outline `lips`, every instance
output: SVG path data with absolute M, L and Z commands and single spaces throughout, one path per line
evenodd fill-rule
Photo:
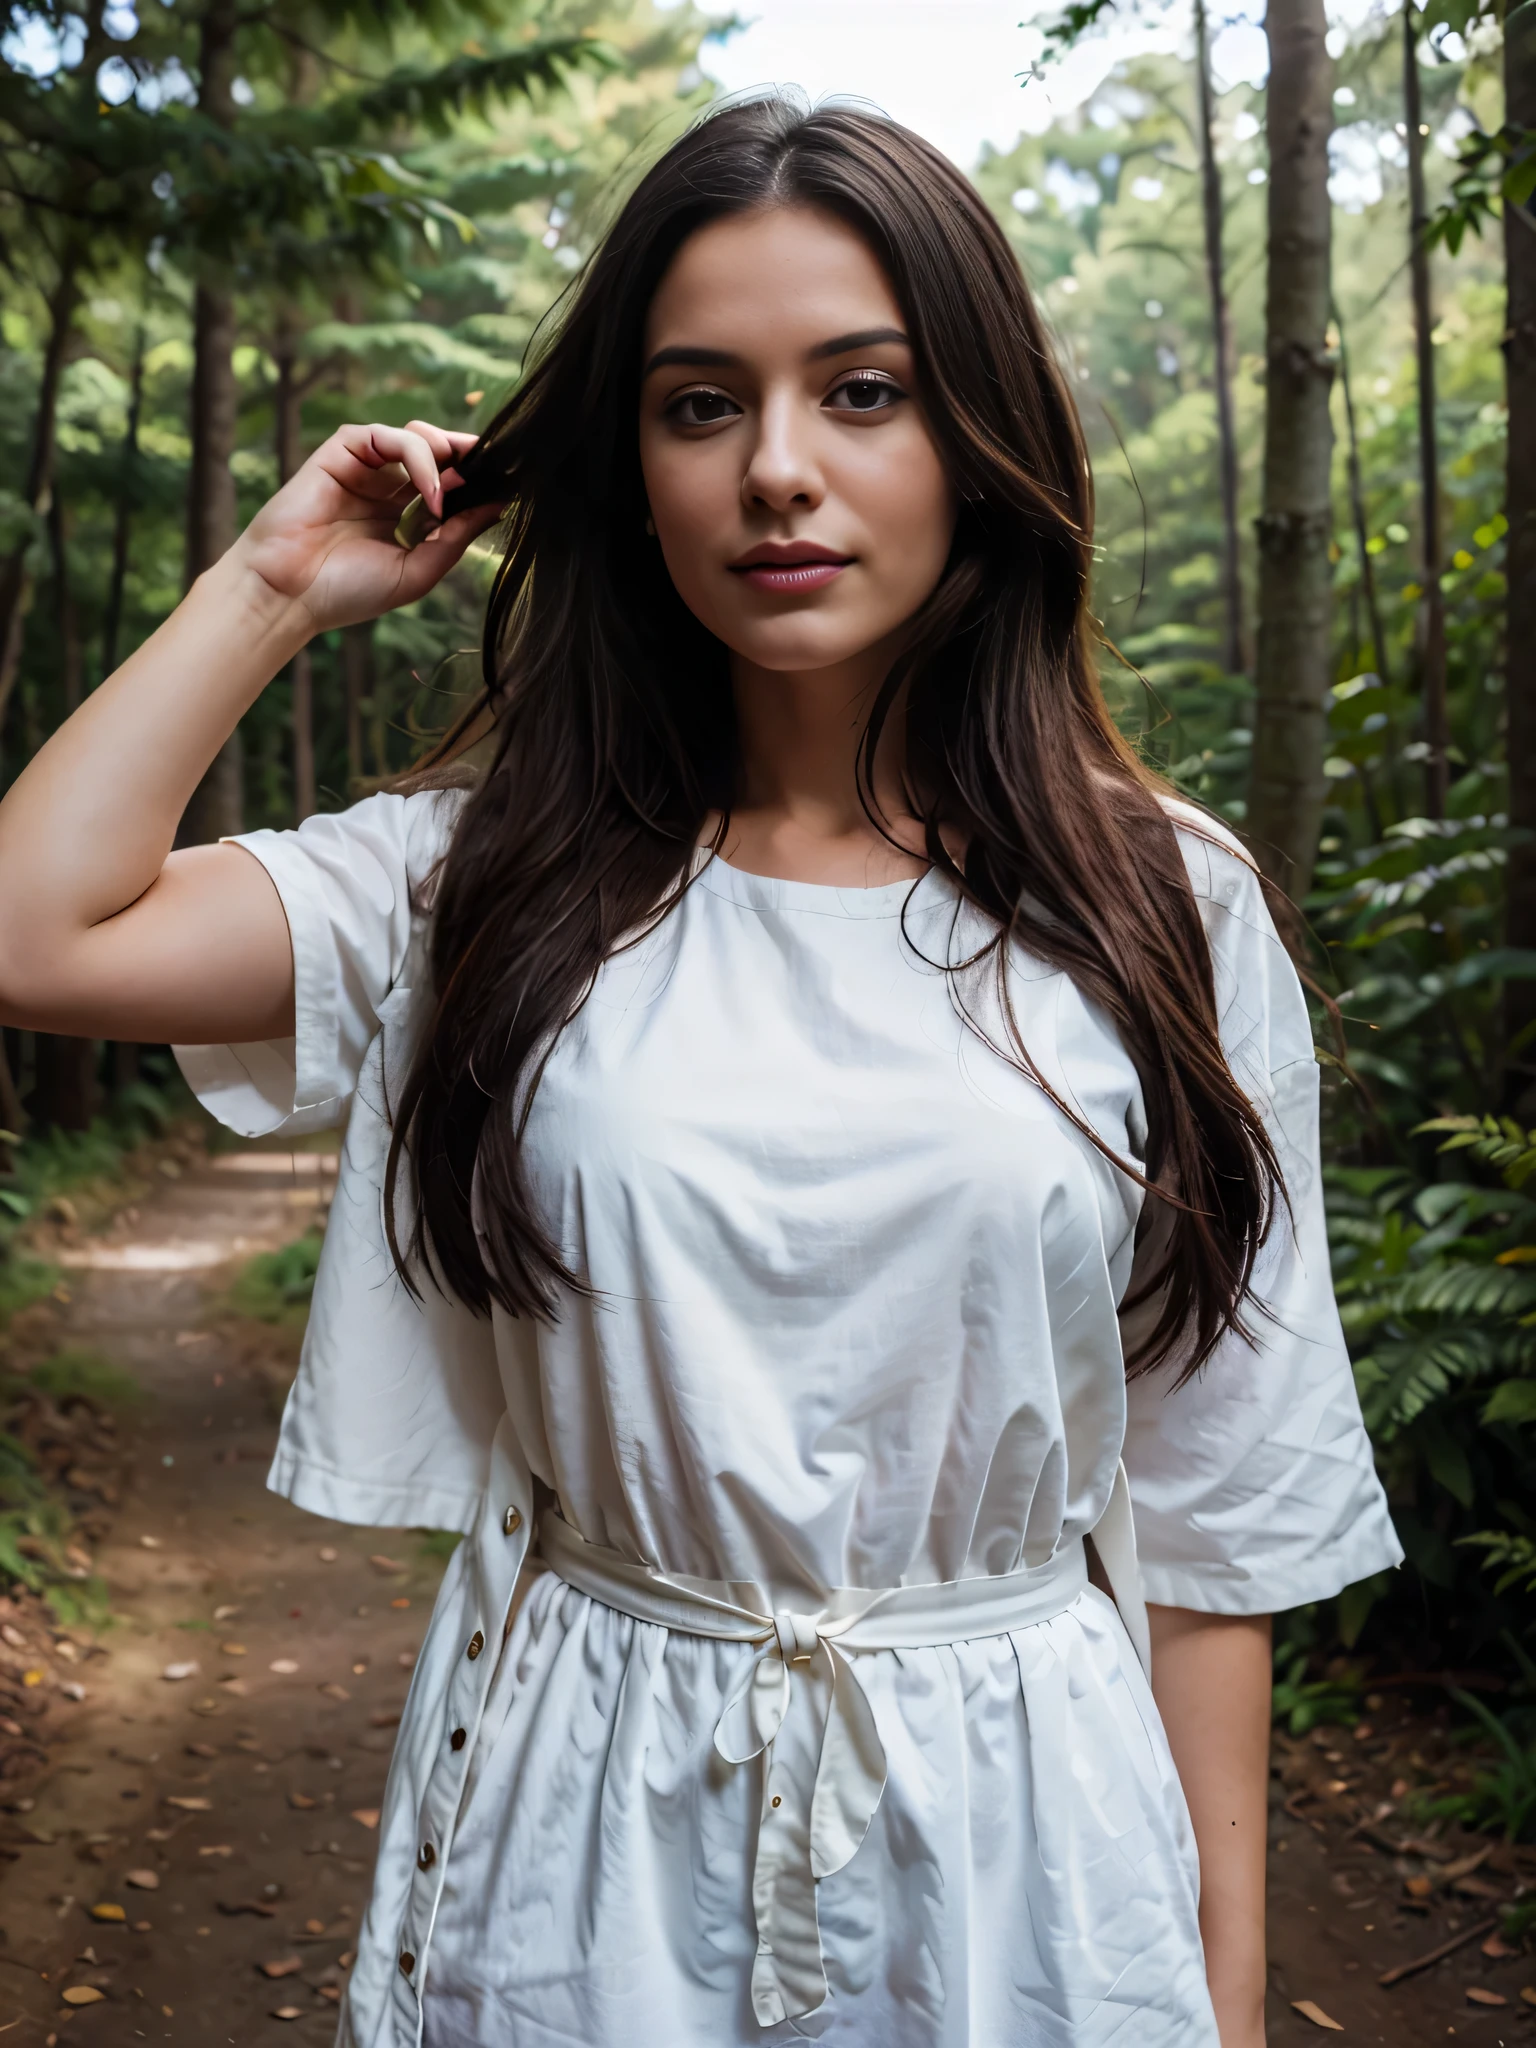
M 852 558 L 816 544 L 800 542 L 778 543 L 764 542 L 731 566 L 733 572 L 759 590 L 780 594 L 799 594 L 821 588 L 833 581 L 849 565 Z

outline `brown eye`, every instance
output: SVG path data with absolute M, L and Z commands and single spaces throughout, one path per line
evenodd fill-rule
M 739 414 L 742 409 L 722 392 L 704 389 L 684 392 L 667 407 L 667 417 L 686 427 L 714 424 Z
M 864 413 L 889 409 L 905 397 L 905 393 L 889 378 L 864 374 L 853 376 L 835 388 L 826 402 L 832 409 Z

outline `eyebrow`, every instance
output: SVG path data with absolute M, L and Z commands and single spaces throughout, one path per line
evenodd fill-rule
M 742 358 L 731 352 L 694 343 L 668 346 L 656 352 L 645 365 L 643 377 L 663 367 L 681 366 L 734 368 L 741 365 Z M 810 360 L 821 360 L 883 344 L 910 345 L 907 335 L 899 329 L 887 326 L 862 330 L 835 337 L 816 345 L 807 352 Z

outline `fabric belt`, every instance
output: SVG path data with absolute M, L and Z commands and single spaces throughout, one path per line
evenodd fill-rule
M 859 1849 L 878 1807 L 886 1780 L 886 1754 L 856 1666 L 859 1653 L 936 1646 L 1024 1629 L 1065 1611 L 1089 1583 L 1084 1543 L 1077 1539 L 1042 1565 L 1007 1574 L 881 1590 L 837 1589 L 812 1610 L 777 1609 L 760 1587 L 662 1573 L 584 1539 L 557 1514 L 546 1510 L 537 1523 L 537 1553 L 563 1581 L 612 1609 L 683 1634 L 761 1646 L 727 1696 L 714 1730 L 714 1747 L 732 1765 L 765 1757 L 762 1815 L 752 1878 L 758 1945 L 752 1976 L 753 2009 L 761 2027 L 814 2012 L 826 1999 L 827 1983 L 817 1921 L 815 1883 L 845 1866 Z M 1139 1661 L 1148 1670 L 1151 1655 L 1123 1465 L 1093 1539 Z M 822 1734 L 812 1782 L 773 1751 L 798 1686 Z

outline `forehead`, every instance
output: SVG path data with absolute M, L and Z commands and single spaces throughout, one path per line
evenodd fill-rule
M 804 350 L 831 336 L 871 327 L 902 325 L 900 306 L 879 261 L 856 231 L 833 215 L 813 208 L 779 207 L 715 220 L 692 234 L 675 255 L 649 307 L 645 337 L 646 354 L 681 341 L 718 347 L 745 357 Z

